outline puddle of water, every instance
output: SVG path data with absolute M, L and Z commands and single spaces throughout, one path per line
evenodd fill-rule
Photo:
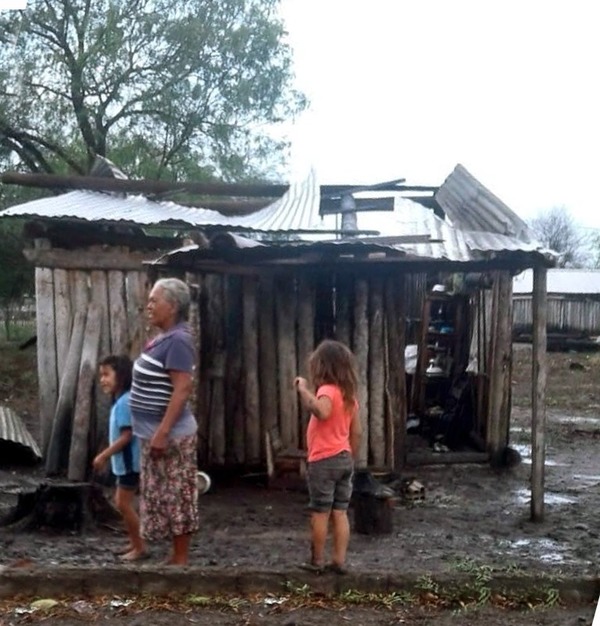
M 555 541 L 545 538 L 528 539 L 522 538 L 513 541 L 509 540 L 502 542 L 502 546 L 510 551 L 516 551 L 530 555 L 536 556 L 542 562 L 554 564 L 565 563 L 565 549 Z
M 576 498 L 553 492 L 546 491 L 544 495 L 544 503 L 548 505 L 564 505 L 571 504 L 576 502 Z M 521 488 L 514 492 L 514 496 L 519 504 L 528 504 L 531 500 L 531 491 L 527 488 Z
M 600 426 L 600 418 L 596 417 L 578 416 L 560 416 L 552 419 L 552 420 L 564 424 L 586 425 L 585 424 L 591 425 Z
M 525 444 L 511 444 L 511 447 L 518 451 L 524 464 L 532 464 L 531 453 L 531 445 Z M 551 459 L 547 458 L 545 460 L 545 466 L 560 466 L 557 462 Z

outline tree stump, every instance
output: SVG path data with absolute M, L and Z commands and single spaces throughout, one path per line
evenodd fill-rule
M 40 484 L 34 491 L 24 491 L 19 494 L 16 506 L 0 523 L 1 525 L 17 531 L 29 531 L 43 528 L 66 532 L 83 532 L 99 525 L 120 522 L 119 514 L 105 497 L 101 486 L 93 483 L 48 481 Z
M 361 493 L 354 496 L 354 529 L 357 533 L 371 535 L 391 534 L 393 531 L 393 499 L 386 497 L 382 498 L 373 494 Z

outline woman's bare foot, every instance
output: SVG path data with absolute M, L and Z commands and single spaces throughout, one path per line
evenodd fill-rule
M 133 549 L 126 553 L 121 556 L 121 560 L 125 562 L 131 562 L 143 559 L 147 556 L 147 552 L 142 549 Z

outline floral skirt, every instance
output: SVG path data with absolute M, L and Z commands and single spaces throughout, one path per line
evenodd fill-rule
M 193 533 L 199 529 L 197 462 L 197 438 L 195 434 L 171 442 L 163 455 L 154 459 L 150 453 L 150 440 L 141 440 L 140 520 L 142 536 L 149 540 L 158 540 Z

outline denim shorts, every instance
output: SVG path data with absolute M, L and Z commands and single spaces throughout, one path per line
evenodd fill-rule
M 136 472 L 132 472 L 116 476 L 116 485 L 121 488 L 131 490 L 135 490 L 139 485 L 139 479 L 140 475 Z
M 354 464 L 351 453 L 344 451 L 334 456 L 307 463 L 307 481 L 310 499 L 309 508 L 316 512 L 327 512 L 331 510 L 347 510 L 350 502 L 352 491 Z

